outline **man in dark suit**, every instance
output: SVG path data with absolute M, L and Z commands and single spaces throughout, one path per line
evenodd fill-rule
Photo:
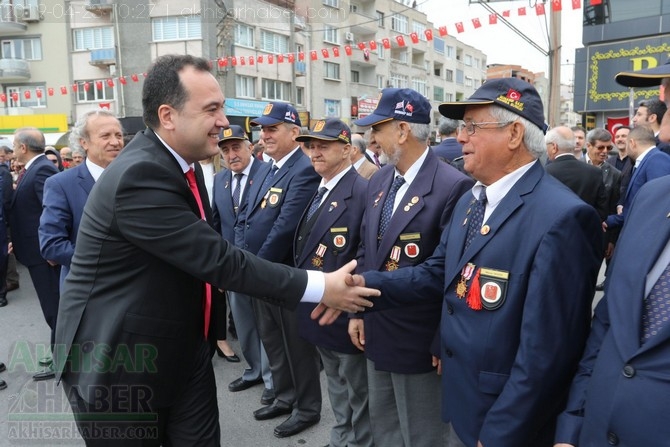
M 440 162 L 437 155 L 425 145 L 430 133 L 431 105 L 425 98 L 413 89 L 383 89 L 378 107 L 373 113 L 355 123 L 360 126 L 372 126 L 372 135 L 389 159 L 389 164 L 371 179 L 365 201 L 366 213 L 363 219 L 361 254 L 358 271 L 376 270 L 385 271 L 419 263 L 428 258 L 438 244 L 441 232 L 450 219 L 453 208 L 463 194 L 471 188 L 475 182 L 448 164 Z M 431 357 L 438 354 L 438 349 L 431 350 L 431 344 L 437 336 L 442 305 L 440 298 L 410 308 L 393 309 L 365 314 L 364 319 L 352 318 L 348 329 L 352 340 L 366 354 L 370 400 L 370 413 L 375 443 L 382 445 L 443 445 L 448 427 L 440 423 L 439 381 Z
M 654 134 L 655 140 L 655 146 L 660 150 L 666 153 L 670 154 L 670 144 L 659 139 L 660 132 L 664 116 L 666 115 L 668 108 L 666 104 L 658 98 L 647 99 L 640 102 L 632 121 L 633 126 L 645 125 L 651 128 Z
M 50 264 L 41 256 L 38 235 L 39 222 L 42 211 L 43 190 L 46 179 L 58 172 L 56 167 L 44 155 L 45 144 L 43 133 L 36 128 L 21 128 L 14 133 L 14 150 L 17 161 L 25 165 L 25 172 L 20 177 L 12 200 L 9 218 L 13 249 L 18 261 L 28 268 L 35 289 L 46 321 L 51 329 L 51 337 L 50 342 L 53 347 L 59 302 L 59 279 L 60 267 Z M 53 378 L 53 371 L 46 371 L 35 375 L 34 380 L 42 380 Z
M 301 299 L 320 300 L 342 310 L 359 311 L 372 303 L 360 296 L 375 295 L 375 291 L 344 285 L 347 269 L 327 274 L 305 271 L 267 262 L 228 244 L 205 220 L 212 216 L 198 160 L 217 155 L 220 130 L 229 124 L 223 112 L 224 97 L 207 60 L 187 55 L 160 56 L 147 73 L 142 92 L 144 122 L 150 127 L 136 136 L 99 179 L 86 202 L 68 278 L 64 282 L 54 353 L 57 374 L 62 378 L 81 434 L 90 445 L 178 445 L 219 446 L 220 442 L 216 389 L 212 364 L 214 321 L 211 317 L 209 286 L 246 293 L 293 309 Z M 330 308 L 322 318 L 322 323 L 330 322 L 337 313 Z M 112 439 L 99 439 L 100 429 L 111 435 Z M 131 435 L 144 427 L 142 440 Z
M 301 123 L 297 111 L 289 103 L 268 103 L 262 116 L 254 119 L 252 124 L 261 126 L 261 137 L 265 145 L 265 151 L 273 160 L 258 171 L 258 180 L 250 186 L 248 202 L 236 234 L 236 245 L 264 259 L 292 265 L 294 260 L 290 249 L 300 217 L 314 195 L 320 180 L 309 160 L 294 139 L 300 134 Z M 256 420 L 265 420 L 288 414 L 292 416 L 275 428 L 274 433 L 277 437 L 292 436 L 319 421 L 321 408 L 321 395 L 318 366 L 315 349 L 299 337 L 295 312 L 254 300 L 254 309 L 261 338 L 270 362 L 276 399 L 274 403 L 253 412 Z
M 266 163 L 252 156 L 252 148 L 245 132 L 240 126 L 233 125 L 224 130 L 219 145 L 222 152 L 224 161 L 228 168 L 215 176 L 214 180 L 213 215 L 215 229 L 231 244 L 235 244 L 235 228 L 238 224 L 238 216 L 244 212 L 250 187 L 257 178 L 258 170 Z M 258 332 L 251 297 L 235 292 L 228 292 L 229 301 L 241 349 L 248 366 L 242 376 L 229 384 L 228 389 L 232 392 L 237 392 L 265 382 L 265 389 L 261 398 L 262 404 L 271 404 L 274 396 L 272 378 L 269 363 Z M 224 319 L 225 315 L 219 317 Z
M 440 135 L 441 139 L 440 143 L 432 148 L 436 155 L 445 161 L 450 162 L 457 158 L 462 156 L 462 147 L 456 138 L 458 127 L 458 121 L 443 117 L 438 121 L 438 134 Z
M 575 137 L 573 132 L 568 126 L 559 126 L 548 131 L 545 138 L 547 149 L 548 158 L 553 163 L 546 165 L 546 171 L 567 186 L 585 202 L 592 205 L 603 221 L 609 213 L 607 199 L 601 170 L 595 167 L 577 160 L 574 156 Z
M 367 183 L 355 170 L 350 161 L 350 152 L 354 150 L 350 142 L 352 135 L 349 127 L 339 119 L 318 120 L 309 135 L 296 137 L 298 141 L 305 141 L 315 170 L 322 178 L 319 189 L 302 216 L 294 239 L 294 258 L 296 267 L 333 271 L 355 258 L 360 240 L 360 226 L 363 216 Z M 360 446 L 372 446 L 373 442 L 368 409 L 368 387 L 365 358 L 359 350 L 352 344 L 347 332 L 348 318 L 342 314 L 333 325 L 326 327 L 320 326 L 309 317 L 315 304 L 300 303 L 297 310 L 299 336 L 317 347 L 327 378 L 328 392 L 336 423 L 331 430 L 329 445 L 333 447 Z
M 7 279 L 8 264 L 9 256 L 7 251 L 8 237 L 7 233 L 8 217 L 14 191 L 12 177 L 8 166 L 4 163 L 0 163 L 0 199 L 2 202 L 0 205 L 2 215 L 0 219 L 0 244 L 3 244 L 0 248 L 0 307 L 4 307 L 8 304 L 6 296 L 8 291 Z M 0 146 L 0 151 L 3 149 Z
M 633 162 L 627 153 L 627 138 L 630 131 L 630 127 L 622 125 L 615 125 L 612 130 L 614 133 L 614 144 L 617 150 L 617 154 L 612 155 L 608 157 L 607 162 L 621 172 L 620 200 L 624 196 L 632 175 Z
M 379 287 L 384 298 L 375 301 L 374 310 L 444 297 L 441 328 L 442 419 L 451 422 L 459 440 L 450 445 L 511 447 L 526 446 L 543 447 L 552 445 L 556 418 L 567 395 L 570 380 L 580 358 L 588 332 L 594 288 L 602 254 L 600 220 L 595 210 L 545 172 L 538 159 L 544 152 L 544 131 L 543 106 L 538 93 L 528 82 L 514 78 L 489 80 L 466 101 L 441 104 L 440 114 L 465 121 L 458 137 L 463 146 L 465 169 L 478 180 L 471 194 L 465 194 L 458 203 L 433 255 L 421 264 L 391 272 L 368 272 L 354 278 L 355 283 Z
M 670 177 L 666 176 L 651 181 L 642 186 L 629 208 L 612 263 L 610 279 L 605 289 L 605 295 L 596 307 L 589 339 L 572 386 L 565 412 L 559 417 L 555 441 L 557 447 L 578 446 L 605 446 L 609 445 L 661 447 L 667 445 L 670 433 L 667 417 L 670 412 L 670 402 L 667 398 L 670 388 L 667 372 L 670 368 L 670 326 L 661 318 L 670 303 L 666 285 L 670 273 L 670 221 L 668 213 L 670 209 Z
M 77 121 L 70 133 L 70 144 L 85 151 L 87 156 L 84 162 L 78 166 L 51 177 L 45 182 L 43 204 L 43 209 L 38 230 L 41 254 L 51 265 L 61 265 L 60 284 L 62 284 L 69 271 L 84 206 L 92 188 L 104 170 L 116 157 L 123 147 L 123 130 L 119 121 L 111 112 L 100 109 L 85 113 Z

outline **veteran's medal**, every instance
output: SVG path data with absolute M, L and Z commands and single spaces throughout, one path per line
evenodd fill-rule
M 463 267 L 460 278 L 456 286 L 456 294 L 459 299 L 463 299 L 467 293 L 467 282 L 471 278 L 475 268 L 475 264 L 469 263 Z
M 327 249 L 326 245 L 322 244 L 319 244 L 316 251 L 315 256 L 311 259 L 312 265 L 316 268 L 321 269 L 323 265 L 323 257 L 325 254 Z
M 394 246 L 391 251 L 389 258 L 389 260 L 385 265 L 387 271 L 397 270 L 399 266 L 398 262 L 399 262 L 402 249 L 398 246 Z

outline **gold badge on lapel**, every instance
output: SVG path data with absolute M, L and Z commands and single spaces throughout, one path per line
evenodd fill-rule
M 327 250 L 327 246 L 323 244 L 319 244 L 316 251 L 315 255 L 312 259 L 311 262 L 314 268 L 321 269 L 323 266 L 323 257 L 325 254 Z

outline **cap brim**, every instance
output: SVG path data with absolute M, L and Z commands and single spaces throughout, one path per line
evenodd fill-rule
M 280 120 L 266 116 L 261 116 L 250 121 L 250 124 L 254 126 L 272 126 L 277 125 L 284 122 L 283 120 Z
M 393 120 L 394 119 L 385 116 L 377 115 L 373 113 L 365 117 L 354 121 L 353 120 L 353 124 L 364 127 L 371 126 L 384 122 Z
M 344 143 L 345 142 L 338 138 L 340 137 L 332 137 L 312 135 L 301 135 L 297 137 L 296 136 L 295 140 L 301 142 L 310 141 L 308 140 L 315 139 L 325 141 L 339 141 Z
M 467 100 L 465 101 L 453 102 L 441 103 L 438 107 L 440 114 L 448 118 L 462 120 L 464 116 L 465 110 L 466 107 L 472 105 L 487 105 L 495 103 L 491 100 Z
M 628 87 L 651 87 L 660 85 L 664 78 L 670 77 L 670 64 L 665 64 L 654 68 L 642 70 L 635 72 L 624 72 L 618 73 L 615 77 L 615 81 L 619 84 Z
M 248 141 L 248 139 L 247 138 L 239 137 L 227 137 L 222 139 L 221 138 L 218 142 L 218 145 L 220 145 L 225 142 L 228 141 L 234 140 L 243 141 Z

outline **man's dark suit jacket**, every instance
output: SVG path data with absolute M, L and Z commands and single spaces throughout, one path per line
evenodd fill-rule
M 585 202 L 589 204 L 595 208 L 602 220 L 606 218 L 609 213 L 607 197 L 605 191 L 602 171 L 596 167 L 577 160 L 572 154 L 556 157 L 553 162 L 546 166 L 546 171 L 567 186 Z
M 462 152 L 462 145 L 458 142 L 456 138 L 452 137 L 443 139 L 438 145 L 432 147 L 432 149 L 438 157 L 442 158 L 446 161 L 450 162 L 459 157 L 463 155 Z
M 624 198 L 631 178 L 634 162 L 629 156 L 625 157 L 623 162 L 619 161 L 619 155 L 613 155 L 607 158 L 607 162 L 611 165 L 618 169 L 621 173 L 620 198 L 619 200 L 621 205 L 621 199 Z
M 83 399 L 90 403 L 94 401 L 96 391 L 107 390 L 113 385 L 149 388 L 152 408 L 168 407 L 184 390 L 183 385 L 192 372 L 194 360 L 204 337 L 203 293 L 205 281 L 216 287 L 261 297 L 274 304 L 295 308 L 306 287 L 307 273 L 286 266 L 269 263 L 231 246 L 200 216 L 199 208 L 179 164 L 151 130 L 147 129 L 137 135 L 102 175 L 93 189 L 85 206 L 69 275 L 64 283 L 56 334 L 57 349 L 53 352 L 57 374 L 72 387 L 77 386 Z M 127 351 L 132 361 L 119 368 L 111 368 L 108 361 L 121 351 Z M 210 212 L 200 167 L 195 163 L 198 186 L 206 212 Z

